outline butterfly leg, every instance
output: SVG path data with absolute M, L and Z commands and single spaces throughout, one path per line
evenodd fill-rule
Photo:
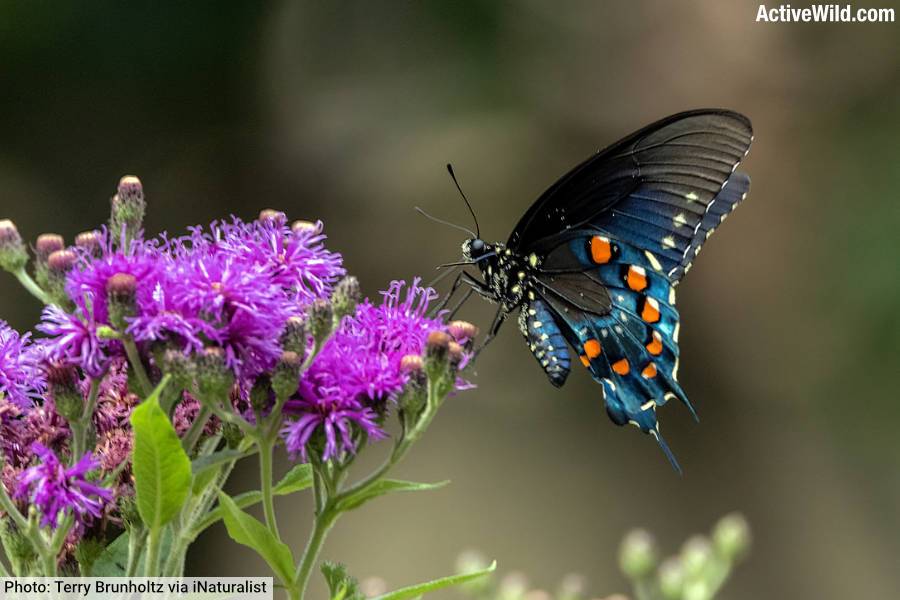
M 508 313 L 502 304 L 498 308 L 489 331 L 487 335 L 478 348 L 474 351 L 473 358 L 477 358 L 481 351 L 495 338 L 508 315 Z
M 439 304 L 428 312 L 433 316 L 435 316 L 443 310 L 444 310 L 460 286 L 461 286 L 464 272 L 462 270 L 456 277 L 448 292 L 444 297 Z
M 461 300 L 456 303 L 456 304 L 450 311 L 447 318 L 448 320 L 452 320 L 455 316 L 458 311 L 474 293 L 474 289 L 469 288 L 464 295 Z

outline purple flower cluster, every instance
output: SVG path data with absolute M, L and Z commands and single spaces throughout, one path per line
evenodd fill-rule
M 98 327 L 112 325 L 108 297 L 113 276 L 131 276 L 134 288 L 128 292 L 133 311 L 126 317 L 128 333 L 139 343 L 167 343 L 191 354 L 211 345 L 221 348 L 227 364 L 244 382 L 273 367 L 282 352 L 278 341 L 288 318 L 301 315 L 311 300 L 328 297 L 335 282 L 344 274 L 339 255 L 324 249 L 321 223 L 290 227 L 281 219 L 262 219 L 248 224 L 237 219 L 227 222 L 215 222 L 208 228 L 193 228 L 188 236 L 172 239 L 136 240 L 123 249 L 111 243 L 107 234 L 101 234 L 100 252 L 81 250 L 79 264 L 68 276 L 66 292 L 76 308 L 71 314 L 53 306 L 46 308 L 39 330 L 51 337 L 45 342 L 50 358 L 80 367 L 89 378 L 101 377 L 114 357 L 123 353 L 118 341 L 103 340 L 98 334 Z
M 36 441 L 31 448 L 39 462 L 22 473 L 16 495 L 19 499 L 27 499 L 40 509 L 42 517 L 41 525 L 57 528 L 61 514 L 74 514 L 77 523 L 84 525 L 94 518 L 99 518 L 105 503 L 110 502 L 113 497 L 112 492 L 91 482 L 87 478 L 88 473 L 98 468 L 99 463 L 88 453 L 71 467 L 65 467 L 59 460 L 54 452 Z
M 448 331 L 443 320 L 426 317 L 429 304 L 437 295 L 433 289 L 420 287 L 418 278 L 403 293 L 405 282 L 394 281 L 387 291 L 382 292 L 383 300 L 378 306 L 366 301 L 359 305 L 354 315 L 346 317 L 302 377 L 297 397 L 286 404 L 284 411 L 297 417 L 288 421 L 282 432 L 289 452 L 307 460 L 307 444 L 318 432 L 324 435 L 323 461 L 336 456 L 341 452 L 355 452 L 360 433 L 373 441 L 387 436 L 379 424 L 379 415 L 408 383 L 409 373 L 400 365 L 406 355 L 422 355 L 430 331 Z
M 30 343 L 30 334 L 21 335 L 7 325 L 4 321 L 0 321 L 0 397 L 4 398 L 21 408 L 28 408 L 43 393 L 45 386 L 43 375 L 39 367 L 40 349 Z

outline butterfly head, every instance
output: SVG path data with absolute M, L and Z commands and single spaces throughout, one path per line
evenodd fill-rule
M 462 245 L 462 253 L 464 260 L 472 262 L 478 262 L 484 258 L 488 253 L 492 252 L 491 246 L 484 241 L 478 238 L 472 238 L 464 241 Z

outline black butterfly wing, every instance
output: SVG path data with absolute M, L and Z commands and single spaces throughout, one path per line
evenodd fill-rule
M 677 381 L 679 316 L 675 307 L 674 289 L 705 241 L 749 191 L 749 177 L 734 170 L 749 148 L 753 134 L 748 118 L 725 110 L 702 110 L 678 114 L 651 125 L 598 153 L 565 175 L 539 198 L 515 227 L 507 246 L 521 256 L 536 254 L 539 265 L 531 287 L 552 314 L 558 328 L 596 380 L 602 384 L 607 413 L 619 425 L 631 423 L 655 437 L 677 469 L 677 463 L 660 435 L 655 409 L 675 396 L 694 411 Z
M 507 247 L 521 255 L 535 253 L 541 256 L 583 231 L 600 232 L 655 254 L 667 275 L 676 284 L 712 228 L 710 213 L 718 215 L 724 205 L 731 209 L 747 193 L 749 178 L 734 171 L 749 149 L 752 138 L 752 128 L 747 117 L 731 111 L 712 109 L 686 112 L 668 117 L 646 127 L 594 155 L 573 169 L 542 194 L 521 219 L 510 236 Z M 736 201 L 731 190 L 738 192 Z

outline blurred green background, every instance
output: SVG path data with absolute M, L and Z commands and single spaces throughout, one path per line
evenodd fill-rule
M 563 391 L 551 388 L 511 325 L 478 363 L 477 390 L 452 400 L 398 475 L 421 480 L 453 479 L 442 491 L 380 500 L 341 522 L 326 547 L 325 557 L 345 561 L 357 577 L 380 576 L 395 587 L 448 572 L 458 551 L 474 547 L 548 588 L 570 571 L 583 572 L 598 595 L 626 590 L 614 564 L 617 544 L 625 530 L 640 524 L 658 533 L 665 551 L 734 508 L 746 513 L 755 531 L 755 552 L 727 589 L 726 598 L 896 598 L 900 593 L 900 395 L 894 382 L 900 365 L 900 150 L 900 38 L 897 24 L 756 24 L 756 2 L 531 2 L 128 2 L 56 3 L 0 2 L 0 217 L 13 218 L 26 238 L 51 230 L 70 237 L 103 221 L 119 175 L 140 175 L 149 197 L 148 229 L 175 231 L 231 213 L 251 219 L 262 206 L 280 208 L 297 218 L 322 218 L 331 242 L 371 295 L 393 278 L 430 277 L 435 264 L 457 258 L 461 235 L 417 216 L 414 205 L 467 225 L 467 215 L 443 167 L 452 160 L 489 239 L 504 240 L 521 211 L 555 178 L 595 150 L 659 117 L 693 107 L 724 106 L 746 113 L 755 123 L 756 141 L 745 166 L 755 182 L 749 199 L 710 244 L 678 293 L 683 323 L 681 381 L 703 417 L 698 427 L 677 404 L 661 413 L 666 436 L 687 471 L 675 476 L 652 440 L 612 425 L 604 415 L 599 388 L 577 369 Z M 196 544 L 188 571 L 196 575 L 264 574 L 264 565 L 217 529 Z M 33 326 L 39 309 L 9 277 L 0 293 L 0 314 L 20 329 Z M 308 502 L 291 499 L 282 527 L 301 545 L 312 509 Z M 464 316 L 486 326 L 491 308 L 472 302 Z

